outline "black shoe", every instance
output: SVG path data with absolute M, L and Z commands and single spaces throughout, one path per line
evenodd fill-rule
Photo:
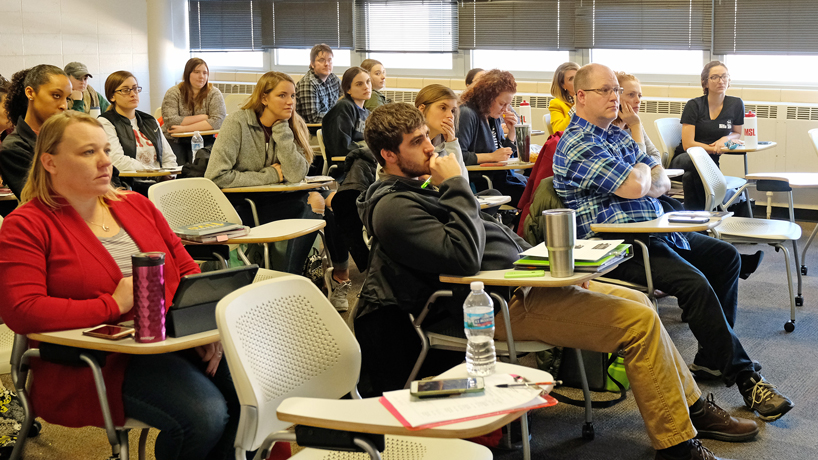
M 794 407 L 793 402 L 781 393 L 771 384 L 765 380 L 761 374 L 754 372 L 752 377 L 743 382 L 737 384 L 747 406 L 759 413 L 759 418 L 765 421 L 772 421 L 776 420 L 785 414 Z
M 741 263 L 740 274 L 740 278 L 745 280 L 749 278 L 750 275 L 756 271 L 764 257 L 764 252 L 760 250 L 754 254 L 750 255 L 744 254 L 740 254 Z
M 687 459 L 696 460 L 721 460 L 714 455 L 711 451 L 701 444 L 701 442 L 697 439 L 693 439 L 688 442 L 690 447 L 689 456 L 684 457 Z M 668 456 L 661 451 L 656 451 L 655 460 L 668 460 L 672 458 Z
M 688 366 L 690 371 L 697 379 L 706 380 L 720 380 L 723 375 L 720 369 L 716 364 L 707 362 L 703 359 L 701 353 L 697 353 L 692 364 Z

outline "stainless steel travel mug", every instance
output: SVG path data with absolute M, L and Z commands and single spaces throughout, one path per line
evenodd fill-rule
M 136 342 L 147 343 L 162 341 L 166 340 L 165 315 L 165 298 L 164 275 L 165 252 L 147 252 L 132 255 L 134 302 L 134 314 L 135 338 Z
M 575 244 L 576 225 L 575 216 L 575 211 L 571 209 L 554 209 L 543 211 L 542 215 L 545 222 L 544 239 L 547 247 L 551 276 L 555 278 L 569 277 L 573 275 L 574 267 L 573 249 Z
M 516 145 L 519 158 L 523 162 L 528 162 L 530 158 L 530 148 L 531 126 L 528 124 L 519 124 L 515 125 L 516 137 Z

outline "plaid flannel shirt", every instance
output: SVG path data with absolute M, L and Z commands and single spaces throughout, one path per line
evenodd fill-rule
M 340 81 L 332 72 L 323 82 L 317 77 L 311 68 L 300 81 L 296 85 L 296 112 L 303 118 L 306 123 L 321 123 L 323 118 L 329 110 L 333 107 L 340 97 Z
M 567 207 L 577 211 L 577 238 L 584 238 L 595 236 L 590 227 L 592 223 L 625 223 L 640 222 L 655 219 L 663 214 L 662 204 L 656 199 L 648 196 L 636 199 L 621 198 L 613 193 L 624 183 L 636 163 L 644 163 L 652 168 L 660 163 L 639 149 L 638 145 L 626 131 L 614 126 L 604 130 L 574 114 L 559 143 L 554 158 L 554 188 Z M 675 247 L 689 250 L 689 244 L 682 234 L 674 232 L 658 236 Z

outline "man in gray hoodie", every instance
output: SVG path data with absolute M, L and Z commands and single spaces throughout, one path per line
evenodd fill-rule
M 393 103 L 376 108 L 366 122 L 365 139 L 385 173 L 358 200 L 359 213 L 369 235 L 373 236 L 369 270 L 361 295 L 361 306 L 354 326 L 362 349 L 363 369 L 375 381 L 398 384 L 401 376 L 378 376 L 386 372 L 402 373 L 405 380 L 417 355 L 405 356 L 411 345 L 399 342 L 412 335 L 406 313 L 418 314 L 429 294 L 442 287 L 438 277 L 441 273 L 465 276 L 483 270 L 508 269 L 529 244 L 481 211 L 454 156 L 438 157 L 430 140 L 421 112 L 407 104 Z M 589 286 L 517 289 L 509 304 L 511 326 L 516 339 L 542 341 L 556 345 L 610 353 L 623 351 L 626 371 L 658 459 L 714 459 L 713 454 L 696 439 L 696 435 L 730 441 L 749 440 L 760 430 L 754 421 L 734 418 L 703 396 L 647 298 L 636 291 L 591 282 Z M 462 318 L 462 309 L 456 302 L 441 309 L 455 318 Z M 496 339 L 506 339 L 503 315 L 497 315 Z M 423 189 L 421 177 L 430 174 L 432 186 Z

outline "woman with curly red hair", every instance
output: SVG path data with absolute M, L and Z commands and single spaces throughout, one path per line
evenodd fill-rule
M 487 72 L 461 95 L 460 116 L 457 131 L 457 135 L 461 148 L 465 164 L 470 165 L 508 160 L 516 151 L 515 139 L 516 135 L 514 127 L 518 120 L 517 116 L 511 109 L 511 103 L 516 90 L 516 83 L 513 76 L 510 72 L 494 69 Z M 525 188 L 527 178 L 510 170 L 495 172 L 491 178 L 494 188 L 511 197 L 511 204 L 516 206 Z M 503 123 L 508 129 L 508 137 L 503 134 Z M 472 175 L 471 181 L 482 180 L 482 173 L 479 178 Z

